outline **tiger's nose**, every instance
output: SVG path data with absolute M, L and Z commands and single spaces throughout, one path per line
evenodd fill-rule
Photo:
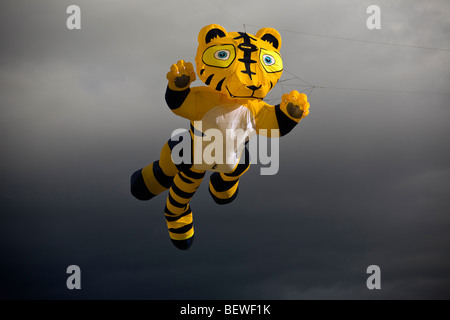
M 247 88 L 253 91 L 260 89 L 262 85 L 261 85 L 258 87 L 257 87 L 253 85 L 251 86 L 247 86 Z

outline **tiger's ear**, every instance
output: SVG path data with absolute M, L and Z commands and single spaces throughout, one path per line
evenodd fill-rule
M 203 27 L 200 31 L 198 36 L 198 40 L 199 44 L 207 44 L 213 39 L 217 37 L 224 37 L 227 35 L 227 31 L 222 26 L 215 24 L 210 24 L 210 25 Z
M 279 51 L 282 42 L 281 37 L 278 31 L 272 28 L 262 28 L 256 33 L 256 37 L 257 37 L 272 44 L 272 45 L 275 49 Z

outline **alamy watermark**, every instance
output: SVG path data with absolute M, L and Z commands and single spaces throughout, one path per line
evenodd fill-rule
M 381 29 L 381 10 L 379 6 L 377 5 L 370 5 L 369 7 L 368 5 L 366 12 L 368 14 L 372 14 L 367 18 L 366 22 L 366 25 L 369 30 L 377 30 Z
M 66 13 L 71 15 L 67 18 L 66 23 L 67 29 L 72 30 L 81 30 L 81 8 L 77 5 L 69 5 L 66 10 Z M 377 30 L 381 29 L 381 8 L 377 5 L 369 5 L 366 10 L 366 13 L 371 15 L 366 19 L 366 25 L 369 30 Z
M 369 267 L 368 265 L 366 272 L 367 274 L 371 274 L 367 279 L 366 284 L 367 288 L 371 290 L 376 289 L 381 289 L 381 270 L 379 266 L 377 265 L 370 265 Z
M 239 163 L 243 163 L 250 160 L 255 164 L 261 164 L 260 175 L 273 175 L 277 173 L 279 169 L 279 141 L 280 133 L 278 129 L 260 129 L 257 136 L 255 129 L 247 129 L 233 128 L 222 130 L 216 128 L 212 128 L 202 131 L 202 121 L 195 121 L 193 139 L 189 131 L 185 129 L 178 129 L 172 132 L 171 140 L 174 144 L 171 155 L 173 161 L 176 165 L 183 164 L 193 164 L 194 168 L 205 170 L 224 172 L 230 172 Z M 247 144 L 248 152 L 243 152 Z M 248 155 L 250 159 L 246 159 Z
M 66 272 L 68 274 L 72 274 L 67 278 L 66 283 L 67 288 L 71 290 L 76 289 L 81 289 L 81 270 L 79 266 L 75 265 L 71 265 L 67 267 Z
M 71 5 L 67 7 L 66 12 L 66 13 L 71 15 L 66 19 L 66 25 L 69 30 L 77 30 L 81 29 L 81 10 L 79 6 L 77 5 Z

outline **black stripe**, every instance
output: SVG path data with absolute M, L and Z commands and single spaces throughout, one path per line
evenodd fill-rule
M 191 223 L 189 224 L 179 228 L 169 228 L 169 231 L 173 233 L 180 234 L 188 232 L 192 227 L 193 225 L 193 223 Z
M 247 57 L 246 58 L 242 58 L 238 59 L 238 61 L 246 63 L 255 63 L 258 62 Z
M 192 121 L 190 124 L 190 128 L 193 134 L 197 136 L 202 137 L 206 135 L 202 132 L 198 130 L 193 126 Z
M 244 153 L 245 158 L 245 162 L 243 163 L 239 163 L 234 171 L 230 173 L 225 173 L 225 175 L 231 177 L 235 177 L 241 175 L 250 165 L 250 161 L 249 156 L 250 158 L 249 152 L 247 147 L 246 145 L 245 151 L 245 155 Z
M 200 71 L 200 75 L 202 75 L 204 73 L 205 69 L 201 69 Z
M 210 177 L 210 181 L 215 190 L 215 191 L 220 192 L 228 191 L 238 183 L 239 179 L 238 179 L 231 181 L 226 181 L 221 178 L 220 173 L 216 172 L 214 172 Z
M 214 75 L 215 74 L 212 74 L 206 79 L 205 84 L 208 85 L 209 85 Z
M 217 92 L 218 91 L 221 91 L 222 85 L 224 81 L 226 78 L 227 77 L 223 78 L 223 79 L 219 81 L 216 87 Z
M 193 156 L 192 147 L 193 143 L 192 138 L 189 131 L 185 130 L 187 131 L 183 132 L 167 141 L 170 150 L 172 151 L 175 146 L 180 143 L 185 139 L 189 139 L 190 140 L 191 156 L 189 161 L 185 162 L 184 161 L 175 165 L 178 170 L 179 171 L 183 171 L 188 169 L 192 167 L 193 163 Z M 179 156 L 183 158 L 183 149 L 181 149 L 180 152 Z
M 203 178 L 204 177 L 206 172 L 198 173 L 191 170 L 186 170 L 182 172 L 188 177 L 192 179 L 198 180 Z
M 252 79 L 251 75 L 257 74 L 249 69 L 247 71 L 247 69 L 245 70 L 240 71 L 245 74 L 248 74 L 250 78 L 251 79 Z
M 229 198 L 225 199 L 221 199 L 217 197 L 212 193 L 210 189 L 208 189 L 210 194 L 215 202 L 220 205 L 224 205 L 229 203 L 233 201 L 237 196 L 238 195 L 239 187 L 235 190 L 237 191 Z
M 188 95 L 190 91 L 190 88 L 180 91 L 171 90 L 168 86 L 165 95 L 165 99 L 167 104 L 171 110 L 173 110 L 179 108 L 183 103 Z
M 185 139 L 191 139 L 190 134 L 188 130 L 182 129 L 185 130 L 185 131 L 175 136 L 168 140 L 168 145 L 170 150 L 172 151 L 175 146 L 180 143 Z M 180 156 L 182 157 L 182 155 L 180 152 Z M 182 150 L 181 151 L 182 153 Z
M 140 170 L 135 171 L 131 177 L 130 182 L 131 192 L 133 196 L 140 200 L 148 200 L 154 197 L 155 195 L 148 191 L 148 189 L 146 185 L 145 184 L 142 174 L 142 169 L 138 169 Z
M 238 40 L 236 39 L 242 39 L 240 38 L 247 37 L 249 39 L 256 41 L 257 40 L 246 33 L 242 32 L 238 32 L 239 34 L 240 35 L 232 39 Z
M 171 241 L 175 246 L 176 247 L 181 250 L 188 250 L 192 244 L 194 239 L 194 235 L 193 234 L 190 238 L 182 240 L 177 240 L 171 239 Z
M 169 202 L 170 202 L 172 206 L 179 208 L 183 208 L 186 207 L 186 204 L 182 204 L 178 202 L 171 196 L 170 191 L 169 193 L 169 197 L 168 195 Z
M 184 182 L 188 184 L 192 184 L 194 182 L 185 177 L 180 173 L 178 175 L 180 179 Z
M 270 82 L 270 86 L 271 85 L 269 89 L 270 91 L 273 87 L 273 84 L 271 80 Z
M 278 39 L 274 36 L 269 33 L 267 33 L 261 37 L 261 41 L 262 40 L 270 42 L 275 49 L 278 49 L 279 44 L 278 43 Z
M 172 222 L 176 221 L 185 216 L 186 216 L 191 213 L 191 209 L 190 208 L 183 213 L 177 216 L 169 216 L 165 215 L 165 217 L 166 221 L 171 222 Z
M 182 190 L 175 184 L 173 184 L 171 188 L 172 188 L 173 192 L 178 196 L 185 199 L 188 199 L 192 198 L 195 193 L 195 191 L 190 193 Z
M 220 29 L 215 28 L 210 30 L 209 30 L 205 37 L 205 42 L 206 44 L 210 42 L 213 39 L 217 37 L 224 37 L 226 36 L 224 32 Z
M 243 39 L 243 43 L 242 43 L 237 46 L 240 50 L 244 51 L 243 58 L 239 60 L 244 62 L 245 70 L 242 70 L 241 72 L 249 75 L 250 79 L 252 79 L 252 74 L 257 74 L 250 70 L 250 67 L 251 63 L 256 63 L 256 61 L 251 59 L 251 56 L 252 52 L 259 50 L 258 49 L 255 45 L 251 43 L 251 39 L 255 40 L 249 36 L 249 35 L 245 33 L 239 32 L 240 37 L 234 38 L 237 39 L 241 38 Z
M 273 47 L 277 49 L 278 49 L 279 45 L 279 43 L 275 36 L 274 36 L 271 34 L 266 34 L 261 37 L 261 40 L 267 41 L 272 44 Z
M 169 176 L 165 175 L 159 165 L 159 161 L 155 161 L 153 164 L 153 173 L 156 179 L 160 185 L 166 188 L 170 188 L 174 177 Z
M 225 173 L 225 175 L 231 177 L 235 177 L 241 175 L 250 165 L 250 163 L 245 163 L 243 164 L 238 164 L 237 168 L 231 173 Z
M 276 105 L 275 108 L 276 117 L 277 119 L 280 132 L 280 136 L 283 136 L 289 133 L 298 123 L 295 121 L 291 119 L 285 114 L 281 111 L 280 105 Z
M 176 214 L 170 211 L 167 207 L 167 206 L 166 204 L 164 211 L 164 212 L 166 216 L 170 215 L 171 216 L 175 216 L 173 217 L 177 216 Z

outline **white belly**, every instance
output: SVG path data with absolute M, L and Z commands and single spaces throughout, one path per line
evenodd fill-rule
M 252 113 L 246 107 L 239 105 L 222 105 L 212 109 L 205 115 L 201 121 L 194 121 L 194 128 L 205 135 L 202 136 L 194 135 L 194 169 L 201 170 L 207 170 L 227 173 L 232 171 L 240 161 L 241 155 L 246 143 L 256 132 L 255 127 L 255 122 Z

